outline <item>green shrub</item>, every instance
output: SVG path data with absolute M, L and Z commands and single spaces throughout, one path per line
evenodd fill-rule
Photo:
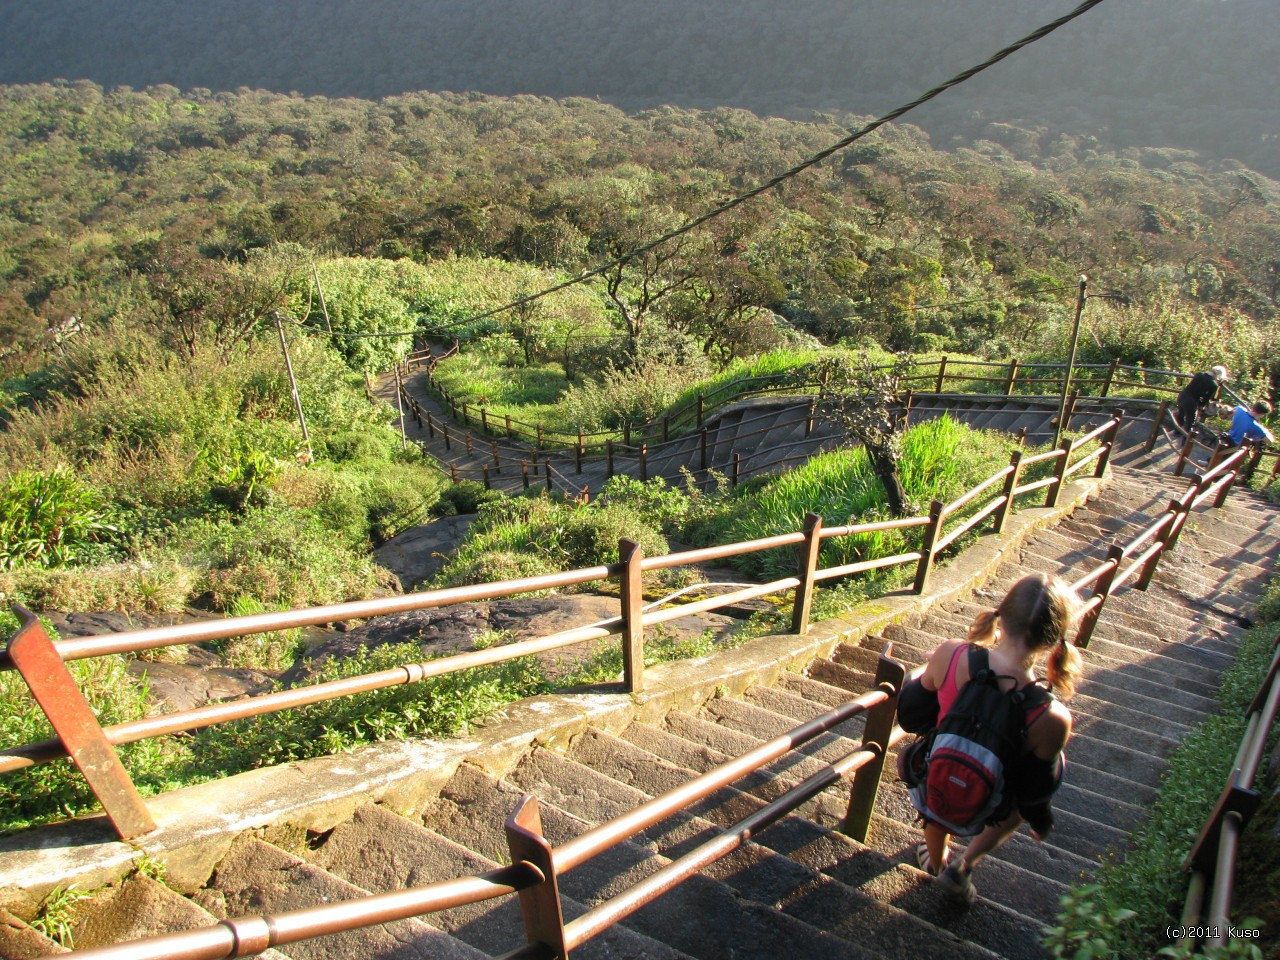
M 462 480 L 445 487 L 432 510 L 432 516 L 441 517 L 476 513 L 483 504 L 499 499 L 503 496 L 499 491 L 486 490 L 480 481 Z
M 109 610 L 149 613 L 181 612 L 186 606 L 199 576 L 195 570 L 169 557 L 154 560 L 144 559 L 115 564 L 51 569 L 21 568 L 8 572 L 0 572 L 0 599 L 20 601 L 32 609 L 71 612 L 91 612 Z
M 81 561 L 117 530 L 107 522 L 108 512 L 99 494 L 84 483 L 67 467 L 60 465 L 48 471 L 21 470 L 0 483 L 0 570 L 12 569 L 16 566 L 58 567 Z
M 501 573 L 497 580 L 570 570 L 617 562 L 619 537 L 637 540 L 647 555 L 665 554 L 669 545 L 656 526 L 634 507 L 601 499 L 584 506 L 545 496 L 497 500 L 482 506 L 464 541 L 436 578 L 438 587 L 482 582 L 493 574 Z
M 82 775 L 70 760 L 63 759 L 0 776 L 0 830 L 19 829 L 35 823 L 61 819 L 96 808 L 98 804 Z M 129 675 L 124 658 L 111 656 L 69 662 L 68 667 L 103 726 L 140 719 L 148 714 L 148 690 L 146 681 Z M 52 730 L 17 671 L 0 673 L 0 750 L 51 738 Z M 169 787 L 171 781 L 167 770 L 182 756 L 181 746 L 170 737 L 142 741 L 117 747 L 120 758 L 141 792 L 147 795 Z M 0 612 L 0 635 L 10 636 L 18 629 L 18 619 L 8 612 Z
M 171 536 L 166 550 L 201 572 L 197 591 L 213 609 L 226 610 L 241 596 L 251 597 L 269 606 L 294 607 L 368 597 L 380 583 L 373 564 L 336 540 L 316 517 L 286 509 L 272 507 L 250 511 L 238 523 L 227 520 L 196 520 L 177 527 Z

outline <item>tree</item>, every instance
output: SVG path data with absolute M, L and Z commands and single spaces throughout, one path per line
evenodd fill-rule
M 913 367 L 909 356 L 899 354 L 888 367 L 873 366 L 865 356 L 856 361 L 844 356 L 827 357 L 820 362 L 816 374 L 820 389 L 817 411 L 819 415 L 844 429 L 848 437 L 866 450 L 873 470 L 884 488 L 891 514 L 895 517 L 906 516 L 908 500 L 900 478 L 899 467 L 905 408 L 901 398 L 902 385 Z

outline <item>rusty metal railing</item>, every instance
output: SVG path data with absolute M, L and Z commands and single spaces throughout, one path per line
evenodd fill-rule
M 543 836 L 537 798 L 525 793 L 504 825 L 512 865 L 475 876 L 456 878 L 414 888 L 265 916 L 233 918 L 207 927 L 72 953 L 83 960 L 207 960 L 251 956 L 299 941 L 423 915 L 518 893 L 528 944 L 505 955 L 509 958 L 560 958 L 751 839 L 753 835 L 851 774 L 856 774 L 845 829 L 864 840 L 889 748 L 904 734 L 893 722 L 906 670 L 886 646 L 877 671 L 875 688 L 553 849 Z M 566 924 L 559 893 L 559 877 L 652 826 L 682 811 L 859 715 L 866 716 L 860 747 L 831 763 L 759 810 L 625 891 Z
M 22 626 L 0 658 L 0 670 L 18 668 L 53 729 L 53 738 L 0 751 L 0 775 L 68 756 L 77 765 L 121 838 L 128 839 L 153 831 L 155 824 L 113 749 L 119 745 L 411 683 L 478 666 L 489 665 L 615 635 L 622 636 L 624 687 L 631 692 L 644 689 L 644 629 L 670 620 L 793 589 L 792 630 L 805 634 L 817 582 L 893 566 L 915 564 L 914 591 L 921 593 L 940 552 L 993 516 L 993 530 L 999 530 L 1018 495 L 1047 487 L 1047 505 L 1055 504 L 1065 478 L 1092 462 L 1101 477 L 1119 422 L 1118 416 L 1096 430 L 1052 452 L 1024 459 L 1016 451 L 1011 464 L 950 504 L 934 503 L 928 516 L 843 526 L 824 531 L 821 517 L 810 513 L 802 531 L 657 557 L 646 557 L 636 542 L 621 540 L 619 563 L 549 575 L 289 611 L 53 641 L 33 614 L 19 607 Z M 101 727 L 64 663 L 71 660 L 139 651 L 444 606 L 616 579 L 620 586 L 620 615 L 567 631 L 358 676 L 322 682 Z M 645 610 L 641 587 L 643 573 L 787 547 L 799 548 L 796 575 L 663 609 Z M 910 552 L 820 570 L 819 557 L 823 539 L 921 527 L 921 546 Z M 1056 459 L 1055 477 L 1018 486 L 1019 471 L 1029 463 Z M 967 509 L 976 509 L 956 530 L 944 535 L 944 521 Z M 1076 452 L 1096 441 L 1097 449 L 1077 459 Z M 999 490 L 985 506 L 977 507 L 980 496 Z
M 1208 945 L 1226 945 L 1230 936 L 1229 914 L 1233 893 L 1239 838 L 1263 800 L 1254 786 L 1270 733 L 1280 712 L 1280 639 L 1276 640 L 1269 669 L 1246 713 L 1247 723 L 1231 774 L 1225 787 L 1183 864 L 1183 869 L 1190 874 L 1187 896 L 1179 926 L 1185 932 L 1179 942 L 1194 947 L 1201 943 Z

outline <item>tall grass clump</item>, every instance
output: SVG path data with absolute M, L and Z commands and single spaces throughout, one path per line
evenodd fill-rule
M 445 587 L 534 576 L 616 562 L 619 539 L 625 537 L 638 541 L 647 555 L 664 554 L 669 548 L 658 523 L 640 507 L 619 498 L 602 497 L 587 505 L 542 496 L 499 500 L 483 504 L 463 543 L 437 576 L 435 586 Z
M 508 703 L 547 691 L 548 685 L 535 658 L 521 658 L 493 665 L 445 675 L 421 683 L 400 685 L 202 730 L 194 734 L 185 779 L 192 781 L 219 774 L 338 753 L 368 743 L 417 737 L 444 737 L 466 732 L 471 725 Z M 348 658 L 326 660 L 314 674 L 315 683 L 384 671 L 426 659 L 417 644 L 405 643 L 359 649 Z
M 801 530 L 806 512 L 818 513 L 827 526 L 888 520 L 885 493 L 876 478 L 864 450 L 846 448 L 815 456 L 802 466 L 745 490 L 725 503 L 723 512 L 700 520 L 690 533 L 695 542 L 706 543 L 748 540 Z M 910 428 L 903 437 L 899 472 L 908 497 L 922 514 L 933 499 L 952 500 L 1008 464 L 1008 438 L 980 433 L 945 416 Z M 828 567 L 907 551 L 913 532 L 890 531 L 827 539 L 823 544 L 822 563 Z M 780 550 L 737 558 L 736 564 L 748 574 L 775 577 L 793 573 L 794 560 Z

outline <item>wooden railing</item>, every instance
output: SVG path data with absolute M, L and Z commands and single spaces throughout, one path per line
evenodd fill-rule
M 516 893 L 520 898 L 527 944 L 504 955 L 509 960 L 555 960 L 575 949 L 751 839 L 758 832 L 829 787 L 854 774 L 842 831 L 865 841 L 888 752 L 905 734 L 895 723 L 897 699 L 907 673 L 886 644 L 873 689 L 553 849 L 542 835 L 537 797 L 525 793 L 504 826 L 512 865 L 483 874 L 270 916 L 229 919 L 210 927 L 75 953 L 85 960 L 212 960 L 253 955 L 300 940 L 415 916 Z M 654 824 L 687 810 L 719 789 L 753 773 L 811 739 L 858 715 L 866 715 L 860 747 L 827 765 L 772 802 L 641 881 L 566 924 L 561 907 L 558 877 Z M 1089 593 L 1076 643 L 1085 647 L 1108 598 L 1127 581 L 1144 590 L 1161 555 L 1173 547 L 1191 509 L 1209 501 L 1220 507 L 1246 459 L 1238 450 L 1205 473 L 1191 478 L 1184 494 L 1126 545 L 1110 547 L 1106 561 L 1079 576 L 1072 587 Z M 1255 804 L 1250 788 L 1271 726 L 1280 707 L 1280 649 L 1250 711 L 1250 725 L 1234 776 L 1190 859 L 1230 861 L 1241 824 Z M 930 511 L 929 524 L 975 500 L 1004 480 L 1004 497 L 1019 493 L 1017 461 L 963 497 Z M 847 528 L 821 529 L 820 519 L 810 517 L 801 541 L 788 534 L 779 541 L 808 544 L 801 563 L 812 567 L 822 535 L 840 536 Z M 1046 485 L 1053 491 L 1079 464 L 1105 463 L 1105 443 L 1086 458 L 1059 469 Z M 1220 879 L 1209 917 L 1225 920 L 1231 882 Z M 679 565 L 669 557 L 657 559 L 669 566 Z M 1070 449 L 1061 451 L 1063 463 L 1070 461 Z

